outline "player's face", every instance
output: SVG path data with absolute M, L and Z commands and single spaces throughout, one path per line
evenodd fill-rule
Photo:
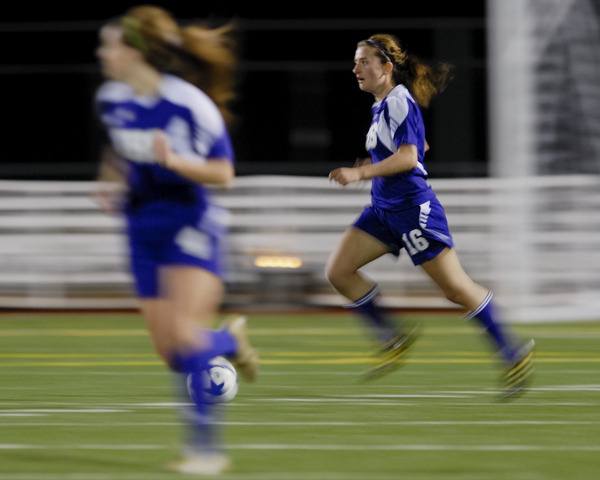
M 97 50 L 96 54 L 101 64 L 102 72 L 107 78 L 124 81 L 131 73 L 132 66 L 136 64 L 140 56 L 139 52 L 135 49 L 123 43 L 122 38 L 122 30 L 116 26 L 109 25 L 101 29 L 100 34 L 100 45 Z
M 359 46 L 356 51 L 354 59 L 354 67 L 352 70 L 358 82 L 359 88 L 364 91 L 375 94 L 383 88 L 388 80 L 386 73 L 384 69 L 384 64 L 376 54 L 374 48 L 367 46 Z

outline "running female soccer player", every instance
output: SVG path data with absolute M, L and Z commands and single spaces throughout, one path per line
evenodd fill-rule
M 128 190 L 124 207 L 129 244 L 131 268 L 143 315 L 158 354 L 192 391 L 194 410 L 187 416 L 190 434 L 185 446 L 183 458 L 171 467 L 182 473 L 214 475 L 226 470 L 229 461 L 218 442 L 214 408 L 197 378 L 215 355 L 226 355 L 235 362 L 239 372 L 248 380 L 255 380 L 259 357 L 248 341 L 244 319 L 237 319 L 220 331 L 211 328 L 223 296 L 221 245 L 224 232 L 223 212 L 212 204 L 206 186 L 227 187 L 234 177 L 233 154 L 224 119 L 228 114 L 226 102 L 232 98 L 232 72 L 235 62 L 226 29 L 209 29 L 197 26 L 180 27 L 168 12 L 153 6 L 137 6 L 102 28 L 97 52 L 106 81 L 97 92 L 97 106 L 115 152 L 125 165 Z
M 504 363 L 504 395 L 508 398 L 520 393 L 527 386 L 532 370 L 533 340 L 519 345 L 498 320 L 492 305 L 492 292 L 472 281 L 462 268 L 454 249 L 444 210 L 428 183 L 423 158 L 428 147 L 420 107 L 427 107 L 434 96 L 442 91 L 449 79 L 449 66 L 444 64 L 433 68 L 420 62 L 401 48 L 397 39 L 390 34 L 378 34 L 359 42 L 355 54 L 353 71 L 360 89 L 373 95 L 372 122 L 366 138 L 366 146 L 372 162 L 350 168 L 338 168 L 329 173 L 329 179 L 343 185 L 372 178 L 371 203 L 346 232 L 328 262 L 327 277 L 337 291 L 351 301 L 350 306 L 364 317 L 372 328 L 382 346 L 378 364 L 367 373 L 367 378 L 375 378 L 392 370 L 401 364 L 405 353 L 415 339 L 415 332 L 400 328 L 390 321 L 378 305 L 378 286 L 359 272 L 360 268 L 387 253 L 398 254 L 403 247 L 415 265 L 420 265 L 451 301 L 468 309 L 467 318 L 476 318 L 486 330 Z

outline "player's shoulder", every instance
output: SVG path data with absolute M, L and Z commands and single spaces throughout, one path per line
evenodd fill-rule
M 390 92 L 387 97 L 388 99 L 397 100 L 409 100 L 415 102 L 410 92 L 406 86 L 402 84 L 398 84 Z
M 407 102 L 415 103 L 415 101 L 408 89 L 402 84 L 399 84 L 393 88 L 391 92 L 387 95 L 386 100 L 388 104 L 400 105 L 401 104 L 407 104 Z
M 96 93 L 96 100 L 102 102 L 121 102 L 132 98 L 134 95 L 132 88 L 127 84 L 123 82 L 113 81 L 105 81 L 98 89 Z
M 174 75 L 165 75 L 163 81 L 161 88 L 161 95 L 168 101 L 174 104 L 188 108 L 196 119 L 202 123 L 204 127 L 216 130 L 220 130 L 224 124 L 220 111 L 212 99 L 204 92 L 194 85 Z
M 399 120 L 403 119 L 408 115 L 409 109 L 409 103 L 415 104 L 415 101 L 407 88 L 403 85 L 399 84 L 389 93 L 385 99 L 390 116 Z
M 161 95 L 167 99 L 172 101 L 175 103 L 184 103 L 187 101 L 197 101 L 206 96 L 199 88 L 187 81 L 177 76 L 168 74 L 164 74 L 160 86 Z

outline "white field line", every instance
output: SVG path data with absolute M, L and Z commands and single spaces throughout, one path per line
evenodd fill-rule
M 498 408 L 513 409 L 523 407 L 541 408 L 550 406 L 567 407 L 596 407 L 600 406 L 600 402 L 572 401 L 553 401 L 547 402 L 533 400 L 519 399 L 518 401 L 510 402 L 495 402 L 494 405 Z M 456 403 L 440 403 L 440 405 L 458 405 L 462 407 L 467 406 L 490 406 L 492 402 L 461 402 L 460 404 Z
M 57 413 L 61 414 L 66 413 L 79 413 L 83 414 L 104 413 L 128 413 L 129 410 L 109 408 L 82 408 L 76 409 L 46 408 L 37 408 L 31 409 L 20 409 L 0 411 L 0 414 L 8 414 L 12 413 L 19 414 L 53 414 Z
M 23 371 L 30 372 L 34 369 L 57 369 L 61 368 L 74 369 L 126 367 L 145 368 L 162 368 L 162 364 L 159 360 L 143 361 L 107 361 L 103 360 L 93 361 L 74 361 L 70 360 L 64 361 L 39 361 L 13 361 L 0 363 L 0 369 L 14 375 Z M 270 358 L 266 356 L 262 357 L 262 365 L 269 368 L 277 366 L 321 366 L 325 367 L 338 366 L 343 368 L 361 365 L 369 365 L 376 363 L 374 359 L 366 354 L 362 357 L 354 357 L 350 358 L 344 356 L 323 358 L 315 354 L 313 358 Z M 457 365 L 461 366 L 468 365 L 491 365 L 495 363 L 492 357 L 470 358 L 454 357 L 442 358 L 422 357 L 414 356 L 406 360 L 406 365 L 429 365 L 440 366 Z M 570 357 L 548 357 L 538 356 L 536 360 L 538 364 L 558 365 L 575 364 L 600 364 L 600 356 L 580 356 L 575 355 Z M 301 375 L 311 375 L 303 371 Z
M 295 473 L 291 472 L 234 473 L 218 475 L 219 480 L 366 480 L 398 480 L 397 474 L 380 474 L 374 471 L 364 472 L 335 472 L 330 470 L 321 472 L 317 471 Z M 155 470 L 151 472 L 127 473 L 62 473 L 58 474 L 44 473 L 0 473 L 0 480 L 164 480 L 166 472 L 159 473 Z M 469 475 L 462 472 L 460 476 L 448 478 L 483 480 L 487 477 L 479 471 L 476 476 Z
M 262 427 L 336 427 L 409 426 L 429 427 L 458 426 L 558 426 L 581 425 L 600 425 L 600 421 L 593 420 L 583 421 L 551 420 L 475 420 L 471 421 L 451 420 L 438 420 L 424 421 L 415 420 L 411 421 L 268 421 L 264 422 L 240 421 L 220 421 L 215 424 L 227 426 Z M 183 424 L 175 421 L 127 422 L 39 422 L 17 422 L 1 423 L 0 427 L 40 427 L 44 426 L 69 427 L 120 428 L 143 427 L 171 426 L 176 427 Z
M 356 371 L 345 371 L 324 370 L 305 372 L 307 371 L 294 371 L 278 370 L 276 371 L 261 371 L 261 376 L 282 376 L 286 377 L 303 376 L 348 376 L 357 377 Z M 94 375 L 103 376 L 129 376 L 133 377 L 148 376 L 169 377 L 169 372 L 165 371 L 144 371 L 140 370 L 134 371 L 115 371 L 113 367 L 105 370 L 86 370 L 85 375 L 88 376 Z M 52 372 L 52 376 L 64 376 L 73 377 L 73 371 L 58 371 Z M 18 374 L 21 370 L 14 368 L 9 372 L 3 371 L 3 376 Z M 31 372 L 30 368 L 24 367 L 24 371 Z M 583 370 L 584 373 L 589 373 L 589 370 Z
M 255 395 L 249 395 L 231 403 L 227 407 L 246 407 L 258 403 L 297 403 L 302 404 L 381 405 L 405 406 L 414 404 L 407 402 L 392 402 L 388 400 L 399 399 L 436 398 L 445 399 L 466 399 L 481 396 L 488 396 L 498 394 L 499 390 L 488 388 L 478 390 L 440 390 L 428 392 L 416 393 L 382 394 L 353 394 L 329 396 L 325 395 L 314 397 L 267 397 Z M 176 402 L 140 402 L 93 405 L 80 402 L 48 402 L 32 400 L 26 403 L 31 406 L 37 406 L 41 408 L 8 408 L 0 409 L 0 415 L 35 414 L 96 413 L 125 413 L 133 409 L 168 409 L 184 407 L 186 403 Z M 549 392 L 586 392 L 593 393 L 600 392 L 600 384 L 578 384 L 574 385 L 555 385 L 531 388 L 529 394 L 543 394 Z M 517 402 L 498 404 L 508 406 L 514 405 L 541 406 L 593 406 L 599 403 L 591 401 L 560 401 L 546 402 L 525 397 Z M 0 401 L 0 407 L 22 406 L 24 402 L 8 401 Z M 487 405 L 487 403 L 475 402 L 460 402 L 461 405 Z M 401 389 L 406 390 L 411 386 L 403 385 Z M 58 408 L 47 408 L 51 406 Z
M 282 472 L 272 472 L 245 474 L 243 473 L 218 475 L 219 480 L 363 480 L 367 478 L 371 480 L 398 480 L 397 475 L 381 474 L 372 471 L 361 473 L 350 474 L 346 472 L 304 472 L 300 473 Z M 57 474 L 35 473 L 6 474 L 0 473 L 0 480 L 164 480 L 166 473 L 158 473 L 154 471 L 145 473 L 130 473 L 65 473 Z M 478 477 L 466 477 L 462 473 L 459 479 L 472 478 L 478 480 L 486 479 L 478 473 Z
M 542 392 L 562 392 L 566 391 L 571 392 L 600 392 L 600 385 L 596 384 L 597 385 L 562 385 L 542 387 L 534 387 L 530 388 L 531 391 Z
M 379 397 L 367 396 L 341 396 L 332 398 L 324 397 L 318 397 L 314 398 L 308 397 L 285 397 L 267 398 L 269 397 L 248 399 L 258 403 L 269 402 L 314 403 L 325 404 L 357 404 L 366 405 L 389 404 L 389 402 L 381 402 L 380 400 L 400 399 L 431 398 L 470 398 L 470 396 L 462 395 L 449 395 L 417 394 L 391 394 Z
M 344 472 L 329 472 L 305 472 L 301 473 L 281 472 L 271 472 L 247 474 L 242 473 L 232 474 L 223 474 L 218 476 L 219 480 L 363 480 L 367 478 L 371 480 L 397 480 L 398 476 L 386 474 L 381 475 L 371 471 L 369 472 L 351 474 Z M 126 473 L 63 473 L 59 474 L 31 473 L 7 474 L 0 473 L 0 480 L 164 480 L 166 473 L 158 473 L 154 472 Z M 481 476 L 477 476 L 477 480 L 482 480 Z M 461 479 L 465 478 L 462 474 Z
M 261 371 L 260 375 L 264 377 L 284 377 L 288 378 L 292 377 L 355 377 L 359 376 L 355 370 L 347 371 L 334 370 L 300 371 L 278 370 L 274 371 Z M 117 371 L 113 368 L 108 368 L 105 370 L 85 370 L 85 376 L 106 376 L 115 377 L 119 376 L 126 377 L 133 377 L 137 378 L 141 376 L 159 377 L 170 378 L 169 372 L 165 371 Z M 554 363 L 551 368 L 555 373 L 582 374 L 589 375 L 590 369 L 571 368 Z M 1 374 L 5 377 L 12 376 L 19 376 L 26 372 L 29 376 L 32 371 L 30 367 L 24 367 L 20 368 L 11 368 L 10 372 L 3 370 Z M 72 377 L 74 373 L 70 370 L 66 371 L 56 370 L 52 372 L 52 377 L 63 376 Z M 403 377 L 414 377 L 423 375 L 422 371 L 409 371 L 407 370 L 402 372 Z M 399 384 L 381 384 L 377 383 L 378 387 L 388 387 L 399 388 Z M 411 386 L 403 383 L 401 388 L 408 388 Z M 7 388 L 0 385 L 0 390 L 4 390 Z M 415 385 L 415 388 L 419 388 L 423 385 Z M 343 368 L 348 367 L 344 365 L 339 366 Z M 16 390 L 16 388 L 11 387 L 10 390 Z
M 8 410 L 10 411 L 4 412 L 0 412 L 0 417 L 35 417 L 46 416 L 45 414 L 39 413 L 25 413 L 17 411 L 17 412 Z M 1 423 L 0 426 L 2 425 Z
M 449 444 L 382 444 L 378 445 L 370 444 L 289 444 L 251 443 L 253 444 L 228 444 L 228 450 L 289 451 L 426 451 L 435 451 L 524 452 L 536 451 L 549 452 L 600 452 L 600 444 L 570 445 L 504 444 L 453 445 Z M 0 450 L 116 450 L 120 451 L 165 450 L 168 446 L 161 444 L 77 444 L 55 445 L 27 444 L 0 444 Z
M 439 402 L 435 404 L 441 406 L 447 405 L 452 406 L 487 406 L 494 405 L 499 408 L 508 409 L 513 409 L 517 407 L 545 407 L 549 406 L 568 407 L 596 407 L 600 406 L 600 401 L 596 402 L 592 401 L 553 401 L 549 402 L 531 401 L 527 401 L 524 399 L 520 399 L 516 402 L 499 402 L 491 400 L 487 402 L 478 402 L 474 401 L 457 403 L 453 402 Z M 58 409 L 54 412 L 49 412 L 45 413 L 24 411 L 16 408 L 11 408 L 0 411 L 0 417 L 36 417 L 67 414 L 110 413 L 130 413 L 136 410 L 133 406 L 129 411 L 123 410 L 118 410 L 102 412 L 93 412 L 80 410 L 71 412 L 67 410 Z M 392 406 L 396 408 L 408 406 L 420 405 L 420 404 L 409 402 L 385 402 L 341 402 L 335 403 L 331 402 L 323 403 L 329 405 L 351 406 L 355 405 L 362 406 L 368 405 L 383 406 Z M 237 407 L 253 407 L 257 403 L 246 403 L 234 402 L 226 406 L 226 408 Z M 315 405 L 317 402 L 306 402 L 300 399 L 299 401 L 289 401 L 288 404 L 295 403 L 299 406 L 304 405 Z M 160 409 L 172 410 L 175 408 L 151 407 L 151 409 L 162 410 Z M 4 405 L 19 405 L 16 403 L 12 404 L 6 403 Z

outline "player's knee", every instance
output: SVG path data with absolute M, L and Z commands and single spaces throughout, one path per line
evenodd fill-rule
M 328 265 L 325 268 L 325 276 L 329 283 L 335 286 L 336 278 L 336 272 L 335 270 L 332 266 Z
M 198 327 L 194 320 L 189 321 L 188 320 L 182 321 L 173 329 L 172 334 L 173 344 L 175 348 L 181 350 L 198 348 L 203 343 L 201 335 L 198 332 Z
M 351 273 L 347 269 L 342 266 L 338 264 L 333 263 L 327 265 L 325 270 L 325 274 L 327 279 L 332 286 L 336 288 L 344 286 L 348 282 L 351 277 Z

